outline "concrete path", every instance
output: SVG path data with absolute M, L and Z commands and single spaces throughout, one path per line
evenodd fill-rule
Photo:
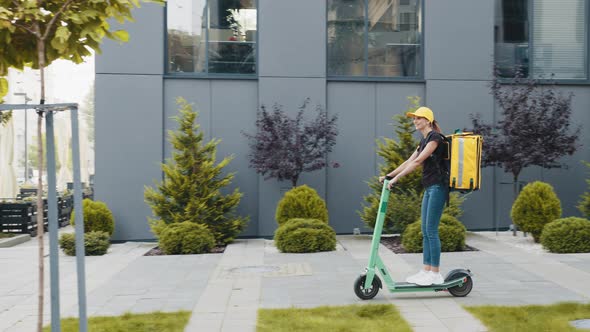
M 443 274 L 456 267 L 470 268 L 474 275 L 474 289 L 468 297 L 456 298 L 445 292 L 391 294 L 383 290 L 371 301 L 361 301 L 353 294 L 353 283 L 367 263 L 371 236 L 339 236 L 337 251 L 311 254 L 280 254 L 270 240 L 258 239 L 239 240 L 228 246 L 223 254 L 175 256 L 143 256 L 155 243 L 127 243 L 113 245 L 106 256 L 86 258 L 88 314 L 92 316 L 120 315 L 126 312 L 139 312 L 188 310 L 193 313 L 185 331 L 255 331 L 258 308 L 314 307 L 328 305 L 393 303 L 416 331 L 486 331 L 485 327 L 463 309 L 462 305 L 498 304 L 503 305 L 547 304 L 565 301 L 589 302 L 590 298 L 590 254 L 555 255 L 541 251 L 531 252 L 482 235 L 470 234 L 466 243 L 481 250 L 471 252 L 443 253 L 441 260 Z M 0 250 L 0 331 L 7 332 L 33 331 L 37 318 L 37 241 L 33 241 Z M 77 294 L 75 258 L 60 255 L 61 295 L 61 317 L 77 317 Z M 380 245 L 380 255 L 396 280 L 401 280 L 421 267 L 421 254 L 395 254 Z M 49 291 L 46 287 L 45 324 L 49 324 Z

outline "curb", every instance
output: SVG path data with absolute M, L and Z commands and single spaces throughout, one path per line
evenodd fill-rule
M 12 247 L 19 244 L 29 241 L 32 237 L 28 234 L 20 234 L 22 235 L 17 235 L 13 237 L 4 239 L 0 239 L 0 248 L 5 248 Z

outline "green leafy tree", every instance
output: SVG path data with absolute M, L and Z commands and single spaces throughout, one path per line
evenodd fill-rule
M 384 223 L 384 231 L 390 233 L 402 233 L 406 226 L 419 218 L 420 214 L 420 194 L 423 190 L 421 184 L 421 172 L 417 171 L 400 178 L 399 184 L 395 186 L 391 193 L 390 200 L 395 204 L 389 204 Z M 413 136 L 415 129 L 411 118 L 406 117 L 405 112 L 414 112 L 420 105 L 420 98 L 416 96 L 408 97 L 409 103 L 408 109 L 401 114 L 395 115 L 392 119 L 396 121 L 395 131 L 399 139 L 383 138 L 377 141 L 377 154 L 384 160 L 379 166 L 381 175 L 391 172 L 405 161 L 415 150 L 419 143 Z M 376 175 L 367 183 L 373 191 L 370 195 L 364 197 L 364 202 L 363 210 L 358 213 L 367 226 L 374 227 L 381 195 L 382 187 Z M 402 208 L 400 202 L 411 203 Z
M 212 232 L 217 243 L 224 244 L 230 243 L 244 228 L 247 220 L 236 215 L 235 210 L 242 196 L 238 189 L 227 195 L 222 194 L 221 190 L 230 184 L 235 174 L 222 175 L 223 168 L 228 165 L 232 158 L 228 156 L 216 164 L 216 148 L 220 140 L 214 139 L 204 144 L 203 139 L 203 133 L 196 122 L 197 112 L 192 110 L 192 105 L 182 98 L 178 98 L 177 102 L 180 108 L 180 116 L 174 118 L 179 124 L 179 130 L 169 132 L 169 139 L 175 151 L 172 154 L 172 158 L 162 165 L 165 180 L 155 188 L 151 187 L 145 187 L 145 199 L 152 209 L 154 214 L 158 219 L 148 219 L 156 236 L 170 224 L 188 221 L 206 225 Z
M 586 192 L 581 196 L 581 200 L 577 206 L 580 211 L 586 218 L 590 218 L 590 192 Z M 586 179 L 586 183 L 588 184 L 589 190 L 590 188 L 590 179 Z M 586 162 L 582 162 L 589 168 L 590 168 L 590 163 Z
M 40 70 L 40 104 L 44 104 L 46 99 L 45 90 L 45 67 L 57 59 L 65 59 L 78 63 L 82 62 L 84 56 L 90 56 L 92 50 L 100 53 L 100 44 L 104 37 L 123 42 L 128 41 L 128 33 L 123 30 L 113 30 L 110 23 L 113 19 L 121 23 L 133 20 L 131 10 L 141 4 L 139 0 L 0 0 L 0 49 L 3 53 L 0 57 L 0 100 L 8 93 L 8 83 L 5 77 L 9 68 L 23 69 L 26 65 Z M 37 216 L 39 247 L 39 301 L 37 331 L 41 332 L 43 323 L 44 279 L 44 269 L 43 214 L 39 212 Z M 42 175 L 43 168 L 42 120 L 43 113 L 39 112 L 37 123 L 39 173 L 38 192 L 43 192 Z M 41 195 L 37 197 L 37 211 L 43 211 L 43 201 Z M 165 0 L 140 0 L 144 2 L 154 2 L 163 4 Z

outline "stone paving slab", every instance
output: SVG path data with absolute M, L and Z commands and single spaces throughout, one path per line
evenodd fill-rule
M 175 256 L 143 256 L 154 244 L 130 243 L 113 245 L 106 256 L 87 258 L 88 315 L 120 315 L 127 311 L 138 312 L 192 310 L 193 313 L 185 332 L 255 331 L 258 308 L 316 307 L 326 305 L 393 303 L 415 331 L 486 331 L 485 327 L 463 309 L 462 305 L 496 304 L 501 305 L 546 304 L 564 301 L 589 302 L 590 288 L 584 282 L 590 279 L 590 254 L 557 255 L 510 245 L 471 233 L 466 242 L 481 251 L 442 254 L 442 274 L 456 267 L 470 268 L 474 275 L 474 289 L 468 297 L 456 298 L 445 292 L 391 293 L 382 290 L 372 301 L 360 301 L 353 292 L 352 285 L 367 263 L 371 236 L 338 236 L 337 251 L 308 254 L 285 254 L 278 252 L 272 241 L 261 239 L 238 240 L 227 247 L 223 254 Z M 0 273 L 0 332 L 34 331 L 37 311 L 36 249 L 34 240 L 12 248 L 0 249 L 0 265 L 12 267 Z M 61 255 L 60 260 L 62 316 L 77 316 L 77 306 L 75 258 Z M 378 252 L 395 280 L 401 280 L 421 268 L 421 254 L 395 254 L 381 245 Z M 47 268 L 45 320 L 49 320 L 49 273 Z

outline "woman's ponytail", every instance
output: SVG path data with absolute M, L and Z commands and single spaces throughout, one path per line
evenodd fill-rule
M 435 119 L 432 123 L 432 126 L 433 130 L 434 130 L 439 133 L 443 133 L 442 132 L 438 123 Z

